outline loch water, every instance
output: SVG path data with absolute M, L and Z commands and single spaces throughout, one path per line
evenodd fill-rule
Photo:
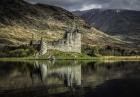
M 133 62 L 129 61 L 125 62 L 108 62 L 88 61 L 63 60 L 59 61 L 44 61 L 12 62 L 0 62 L 0 97 L 140 97 L 140 62 Z

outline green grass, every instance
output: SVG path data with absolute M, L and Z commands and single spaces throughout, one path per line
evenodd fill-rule
M 124 61 L 140 61 L 140 56 L 98 56 L 92 57 L 85 54 L 80 53 L 64 52 L 56 50 L 48 50 L 47 54 L 39 56 L 34 57 L 36 56 L 22 57 L 18 57 L 4 58 L 0 58 L 0 61 L 24 61 L 39 60 L 48 60 L 49 55 L 50 56 L 54 56 L 56 60 L 90 60 L 95 61 L 93 60 L 103 62 L 103 61 L 105 62 L 109 62 Z
M 66 59 L 64 60 L 70 59 L 68 60 L 75 59 L 81 59 L 83 60 L 86 59 L 84 60 L 89 59 L 93 59 L 93 57 L 91 57 L 85 54 L 80 53 L 76 53 L 72 52 L 74 53 L 70 52 L 64 52 L 56 50 L 48 50 L 48 53 L 44 55 L 40 56 L 38 56 L 38 59 L 48 59 L 49 56 L 54 56 L 56 60 L 57 59 Z
M 140 61 L 140 56 L 103 56 L 102 55 L 101 60 L 108 60 L 121 61 Z
M 18 57 L 4 58 L 0 58 L 0 61 L 6 61 L 7 60 L 14 61 L 21 60 L 19 61 L 28 60 L 46 60 L 50 57 L 48 56 L 51 56 L 55 57 L 55 59 L 60 60 L 91 60 L 95 58 L 89 56 L 85 54 L 77 53 L 68 52 L 64 52 L 56 50 L 48 50 L 47 54 L 43 55 L 36 56 L 22 57 Z

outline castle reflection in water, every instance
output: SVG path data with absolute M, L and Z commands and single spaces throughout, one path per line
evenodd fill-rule
M 39 78 L 41 81 L 45 83 L 45 81 L 51 77 L 53 77 L 57 78 L 61 80 L 63 80 L 64 84 L 67 86 L 71 86 L 75 85 L 77 86 L 79 85 L 80 87 L 81 83 L 81 65 L 77 65 L 76 62 L 73 62 L 73 66 L 67 66 L 56 68 L 51 68 L 52 63 L 48 64 L 44 63 L 39 63 L 37 60 L 34 64 L 34 68 L 31 72 L 31 76 L 33 80 L 35 80 Z
M 138 77 L 139 79 L 140 71 L 140 67 L 139 62 L 122 62 L 110 63 L 90 62 L 80 62 L 72 60 L 73 61 L 64 60 L 66 61 L 57 61 L 56 59 L 56 62 L 49 61 L 19 62 L 0 62 L 0 90 L 5 90 L 22 89 L 35 88 L 42 87 L 46 87 L 50 94 L 51 93 L 55 91 L 59 92 L 66 91 L 69 89 L 73 89 L 85 87 L 95 87 L 102 84 L 108 80 L 119 79 L 125 78 L 129 76 L 132 77 Z

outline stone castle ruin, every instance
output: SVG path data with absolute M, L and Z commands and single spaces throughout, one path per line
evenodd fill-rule
M 39 40 L 32 40 L 30 43 L 30 45 L 34 47 L 39 53 L 41 55 L 42 55 L 46 54 L 48 49 L 52 49 L 61 51 L 66 52 L 74 52 L 81 53 L 81 34 L 78 29 L 77 27 L 74 29 L 66 31 L 64 36 L 63 38 L 56 41 L 51 42 L 47 43 L 47 42 L 42 39 L 44 38 L 42 38 Z
M 31 40 L 30 45 L 31 46 L 36 49 L 39 53 L 39 55 L 43 55 L 47 53 L 47 44 L 44 40 L 43 42 L 43 38 L 40 39 L 42 40 Z
M 73 30 L 66 31 L 65 35 L 64 35 L 63 39 L 57 40 L 59 41 L 55 41 L 51 43 L 49 43 L 49 46 L 48 44 L 49 47 L 47 48 L 52 49 L 54 49 L 59 50 L 65 52 L 76 52 L 81 53 L 81 32 L 80 34 L 78 29 L 75 29 Z

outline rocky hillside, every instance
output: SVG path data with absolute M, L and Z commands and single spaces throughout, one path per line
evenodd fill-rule
M 136 45 L 138 45 L 140 46 L 140 17 L 139 19 L 140 15 L 140 11 L 121 10 L 117 10 L 113 9 L 115 10 L 107 9 L 93 9 L 91 10 L 86 11 L 80 13 L 82 14 L 78 14 L 81 12 L 73 12 L 77 15 L 80 15 L 86 22 L 98 29 L 102 31 L 108 33 L 106 34 L 112 35 L 121 39 L 132 43 Z
M 34 38 L 39 39 L 41 38 L 39 37 L 43 37 L 48 41 L 53 41 L 62 38 L 66 30 L 70 29 L 73 25 L 77 25 L 83 35 L 82 39 L 82 43 L 83 45 L 87 45 L 92 47 L 97 46 L 102 46 L 111 45 L 109 46 L 131 49 L 136 49 L 138 48 L 134 45 L 121 40 L 108 35 L 92 27 L 85 23 L 85 21 L 81 19 L 81 18 L 62 8 L 49 5 L 37 4 L 33 5 L 26 2 L 22 0 L 0 0 L 0 44 L 3 45 L 12 45 L 27 44 L 32 39 L 32 35 L 34 35 Z
M 32 38 L 32 34 L 34 34 L 34 38 L 38 38 L 42 36 L 48 40 L 49 41 L 55 40 L 61 38 L 66 30 L 70 29 L 74 24 L 78 26 L 83 34 L 84 38 L 86 37 L 86 39 L 85 41 L 89 40 L 93 40 L 95 44 L 96 42 L 100 40 L 103 44 L 105 42 L 104 39 L 104 38 L 111 37 L 107 35 L 93 28 L 92 28 L 88 25 L 80 18 L 79 17 L 74 15 L 70 12 L 66 10 L 59 7 L 52 6 L 48 5 L 39 4 L 33 5 L 26 2 L 22 0 L 1 0 L 0 3 L 0 43 L 3 44 L 16 44 L 27 43 Z M 116 39 L 112 39 L 115 41 L 116 41 Z
M 73 19 L 77 20 L 81 27 L 82 26 L 86 26 L 84 22 L 79 19 L 78 17 L 73 17 L 75 16 L 71 13 L 61 8 L 56 7 L 52 6 L 39 4 L 33 5 L 26 2 L 22 0 L 1 0 L 0 3 L 0 41 L 1 39 L 0 43 L 23 43 L 29 41 L 29 38 L 30 40 L 33 33 L 37 39 L 38 37 L 42 36 L 45 37 L 50 40 L 51 39 L 60 38 L 62 33 L 66 30 L 68 24 L 73 24 L 71 23 L 75 20 Z

